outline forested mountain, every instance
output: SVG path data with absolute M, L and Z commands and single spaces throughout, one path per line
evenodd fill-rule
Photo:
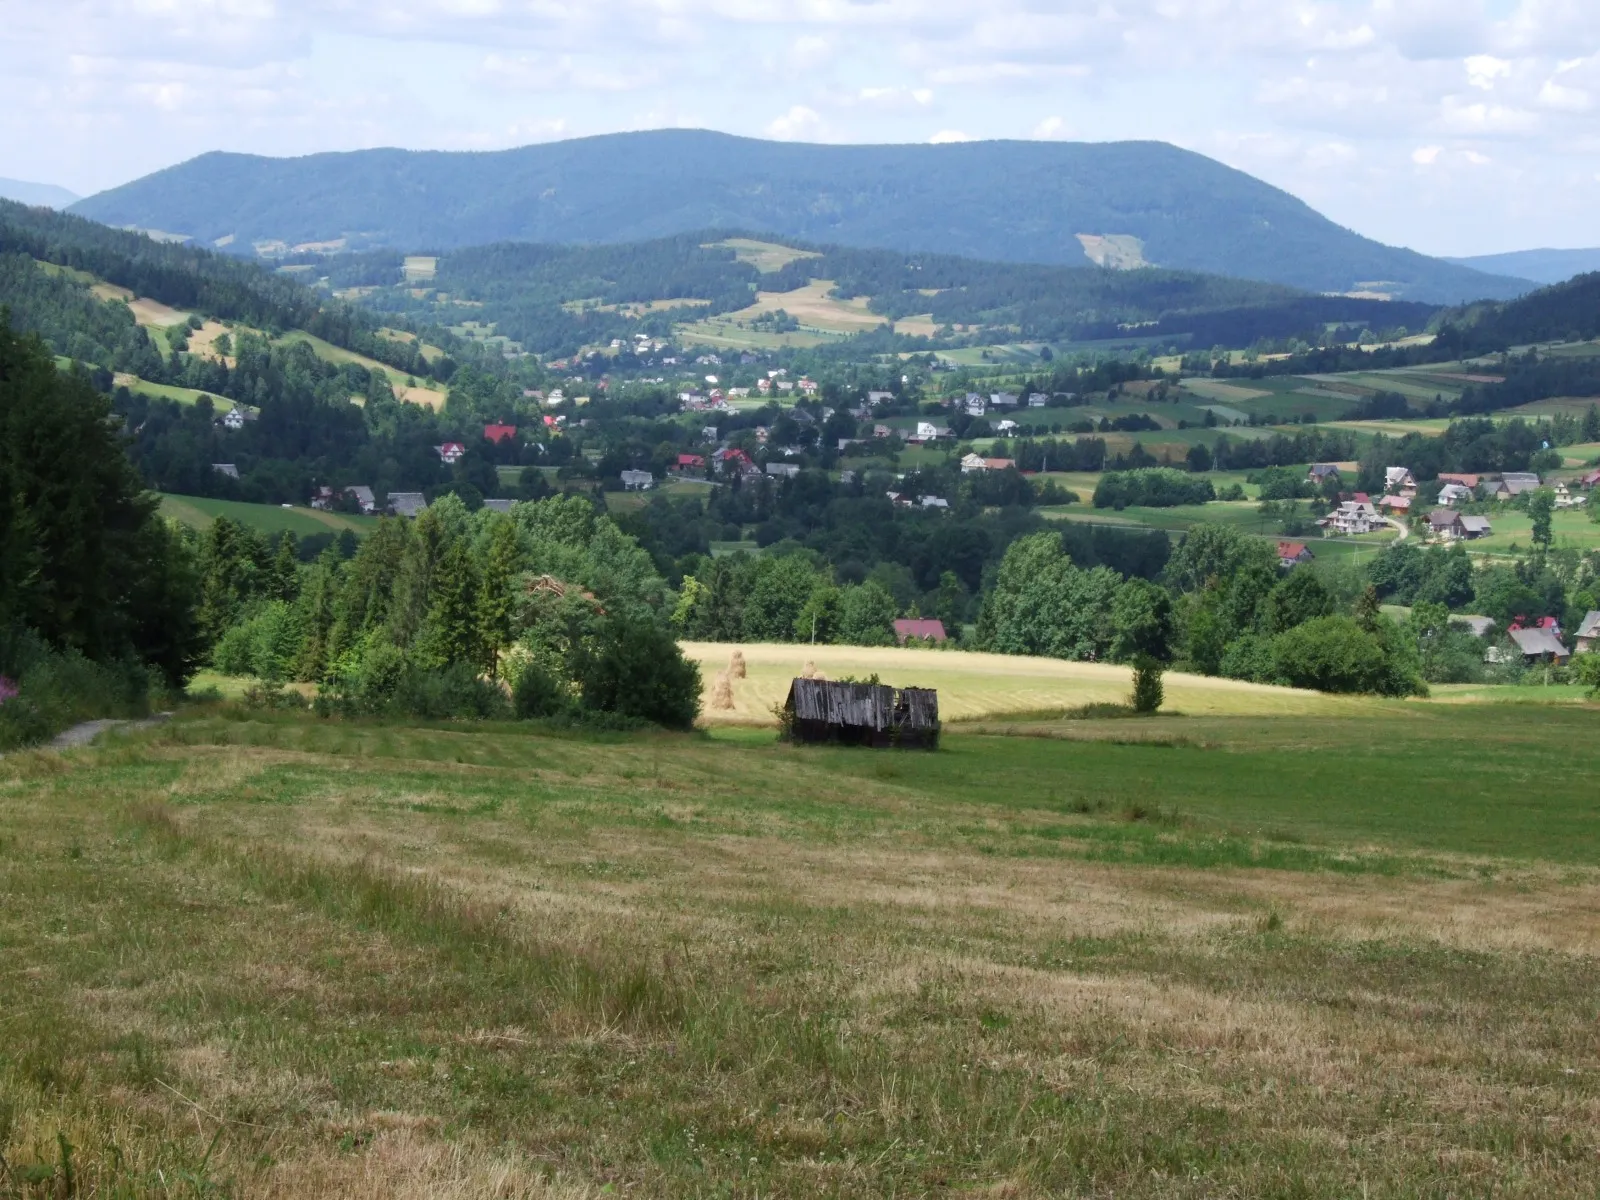
M 1517 295 L 1528 285 L 1380 244 L 1336 225 L 1279 189 L 1199 155 L 1162 143 L 979 142 L 962 144 L 832 146 L 758 141 L 703 131 L 666 130 L 594 137 L 493 153 L 414 152 L 388 149 L 279 159 L 215 152 L 80 202 L 74 211 L 109 224 L 162 229 L 249 254 L 256 243 L 302 244 L 349 238 L 352 248 L 446 249 L 505 240 L 563 243 L 636 241 L 707 228 L 744 228 L 841 245 L 948 253 L 998 261 L 1081 265 L 1089 261 L 1080 236 L 1116 238 L 1133 260 L 1168 268 L 1264 280 L 1319 292 L 1370 290 L 1439 303 Z
M 986 339 L 1056 342 L 1119 338 L 1130 332 L 1202 346 L 1248 346 L 1261 339 L 1304 337 L 1313 342 L 1330 326 L 1421 329 L 1435 310 L 1424 304 L 1308 295 L 1281 285 L 1150 268 L 1129 271 L 977 261 L 953 256 L 790 243 L 807 252 L 779 270 L 763 274 L 719 241 L 725 234 L 707 232 L 625 245 L 573 246 L 503 243 L 445 253 L 431 284 L 444 301 L 418 296 L 404 278 L 398 253 L 382 251 L 337 256 L 322 264 L 329 287 L 381 287 L 363 301 L 374 308 L 431 319 L 471 319 L 494 324 L 497 331 L 536 353 L 564 354 L 640 331 L 670 337 L 674 322 L 744 309 L 762 292 L 783 294 L 825 279 L 841 299 L 863 298 L 887 322 L 930 313 L 944 344 Z M 619 306 L 654 303 L 657 311 L 635 317 L 617 310 Z
M 1455 264 L 1491 274 L 1511 276 L 1544 284 L 1560 283 L 1583 273 L 1600 271 L 1600 248 L 1571 250 L 1541 249 L 1490 255 L 1446 259 Z

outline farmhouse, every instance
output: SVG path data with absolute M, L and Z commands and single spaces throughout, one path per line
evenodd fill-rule
M 257 420 L 259 416 L 257 411 L 246 406 L 236 405 L 220 417 L 220 425 L 231 431 L 242 430 L 246 423 Z
M 1469 541 L 1488 536 L 1492 533 L 1491 521 L 1486 517 L 1480 516 L 1466 515 L 1461 518 L 1464 537 Z
M 1576 635 L 1576 653 L 1600 653 L 1600 611 L 1589 611 L 1579 625 Z
M 1591 490 L 1600 486 L 1600 469 L 1596 469 L 1586 473 L 1579 477 L 1578 482 L 1579 486 L 1587 490 Z
M 1580 495 L 1574 496 L 1566 484 L 1557 482 L 1553 487 L 1554 505 L 1556 509 L 1568 509 L 1581 506 L 1586 503 L 1586 497 Z
M 975 393 L 969 393 L 964 397 L 963 406 L 966 414 L 973 417 L 981 417 L 986 415 L 988 402 L 982 395 Z
M 654 487 L 655 480 L 652 472 L 640 470 L 624 470 L 620 472 L 620 477 L 625 490 L 630 491 L 648 490 Z
M 921 496 L 920 501 L 922 508 L 948 509 L 949 505 L 947 500 L 942 498 L 931 496 Z
M 934 440 L 949 436 L 948 428 L 927 422 L 918 422 L 916 429 L 916 439 L 921 441 Z
M 772 477 L 791 479 L 796 477 L 800 471 L 800 466 L 796 464 L 768 462 L 765 466 L 765 474 Z
M 1308 481 L 1314 484 L 1320 485 L 1330 479 L 1337 480 L 1341 478 L 1341 473 L 1337 464 L 1331 463 L 1321 463 L 1311 465 L 1308 474 Z
M 805 743 L 833 743 L 862 746 L 937 749 L 940 727 L 936 692 L 930 689 L 897 689 L 884 685 L 795 678 L 784 706 L 785 739 Z
M 1508 633 L 1509 638 L 1527 663 L 1541 661 L 1555 665 L 1562 665 L 1570 658 L 1571 652 L 1560 640 L 1558 629 L 1543 626 L 1529 629 L 1513 627 Z
M 1487 494 L 1490 498 L 1500 501 L 1508 501 L 1527 492 L 1535 490 L 1540 486 L 1539 475 L 1527 473 L 1507 473 L 1498 481 L 1487 486 Z
M 1019 396 L 1015 394 L 1001 392 L 989 395 L 989 404 L 991 408 L 1016 408 L 1019 403 Z
M 1416 488 L 1416 484 L 1413 474 L 1408 468 L 1400 467 L 1391 467 L 1386 469 L 1385 476 L 1386 491 L 1392 494 L 1401 494 L 1408 490 L 1414 493 Z
M 1363 499 L 1344 501 L 1336 511 L 1317 523 L 1343 534 L 1366 534 L 1386 527 L 1386 523 L 1369 501 Z
M 1463 487 L 1469 490 L 1475 490 L 1482 481 L 1482 476 L 1478 474 L 1452 473 L 1440 473 L 1437 478 L 1441 484 L 1454 485 Z
M 362 485 L 357 485 L 344 488 L 344 494 L 353 498 L 362 513 L 368 515 L 374 514 L 378 510 L 373 490 L 369 487 Z
M 236 480 L 240 479 L 240 474 L 236 465 L 231 463 L 216 463 L 212 465 L 213 471 Z
M 1412 506 L 1412 498 L 1400 495 L 1386 495 L 1379 504 L 1387 512 L 1397 515 L 1408 515 Z
M 1456 540 L 1465 537 L 1461 514 L 1448 509 L 1438 509 L 1429 514 L 1430 532 L 1436 537 L 1446 540 Z
M 945 642 L 948 638 L 942 621 L 935 619 L 898 619 L 893 623 L 897 642 L 903 646 L 909 639 L 914 639 L 939 643 Z
M 515 440 L 517 433 L 517 427 L 512 425 L 496 424 L 489 424 L 484 426 L 483 436 L 488 442 L 497 443 Z
M 895 397 L 893 392 L 885 391 L 869 391 L 866 398 L 869 405 L 889 404 L 893 402 Z
M 1280 566 L 1288 568 L 1313 561 L 1315 557 L 1305 543 L 1294 541 L 1278 541 L 1277 546 L 1277 552 Z
M 705 460 L 703 456 L 691 454 L 678 454 L 675 469 L 681 472 L 686 471 L 703 471 L 705 467 Z
M 447 442 L 435 447 L 441 461 L 447 465 L 454 465 L 465 455 L 466 449 L 463 444 L 455 442 Z
M 1468 502 L 1473 499 L 1473 492 L 1471 488 L 1461 484 L 1447 483 L 1440 490 L 1438 500 L 1441 505 L 1452 506 Z
M 416 492 L 402 492 L 388 494 L 388 508 L 394 515 L 402 517 L 416 517 L 428 507 L 424 494 Z
M 1047 406 L 1049 398 L 1045 393 L 1031 393 L 1027 399 L 1027 405 L 1030 409 L 1037 408 L 1043 408 Z
M 736 448 L 720 449 L 712 454 L 712 458 L 717 470 L 721 472 L 738 473 L 745 467 L 754 465 L 747 454 L 742 450 Z
M 981 471 L 1003 471 L 1014 466 L 1014 461 L 1010 459 L 998 458 L 984 458 L 972 452 L 963 457 L 960 463 L 960 468 L 963 474 Z

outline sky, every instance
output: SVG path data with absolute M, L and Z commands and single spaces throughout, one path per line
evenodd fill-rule
M 1211 156 L 1296 194 L 1339 223 L 1389 243 L 1453 255 L 1600 244 L 1600 0 L 0 0 L 0 69 L 9 102 L 0 108 L 0 176 L 57 184 L 87 195 L 216 148 L 280 156 L 384 146 L 485 150 L 613 131 L 679 126 L 816 142 L 918 142 L 978 139 L 1165 140 Z

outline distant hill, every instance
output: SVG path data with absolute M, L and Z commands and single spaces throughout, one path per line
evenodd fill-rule
M 1540 249 L 1491 255 L 1449 259 L 1445 261 L 1487 273 L 1512 276 L 1545 284 L 1561 283 L 1580 274 L 1600 271 L 1600 248 L 1570 250 Z
M 946 145 L 818 145 L 759 141 L 703 131 L 672 130 L 602 136 L 485 154 L 378 150 L 279 159 L 212 153 L 78 203 L 73 211 L 108 224 L 164 230 L 237 252 L 270 245 L 280 250 L 315 243 L 439 250 L 504 241 L 617 244 L 712 228 L 753 230 L 829 244 L 1051 265 L 1111 264 L 1156 266 L 1278 283 L 1315 292 L 1369 292 L 1434 303 L 1510 298 L 1530 285 L 1373 242 L 1328 220 L 1293 196 L 1203 156 L 1162 143 L 981 142 Z
M 54 185 L 0 178 L 0 198 L 14 201 L 28 205 L 64 209 L 79 201 L 80 197 L 66 189 Z
M 1600 272 L 1581 275 L 1542 289 L 1511 303 L 1473 307 L 1451 317 L 1451 323 L 1464 327 L 1470 348 L 1483 350 L 1564 340 L 1585 341 L 1600 338 Z

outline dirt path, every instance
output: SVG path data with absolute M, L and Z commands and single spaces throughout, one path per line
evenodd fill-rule
M 115 730 L 135 730 L 153 728 L 171 719 L 171 713 L 162 713 L 140 720 L 96 720 L 82 723 L 63 732 L 48 744 L 48 748 L 58 750 L 72 749 L 87 746 L 103 733 Z

